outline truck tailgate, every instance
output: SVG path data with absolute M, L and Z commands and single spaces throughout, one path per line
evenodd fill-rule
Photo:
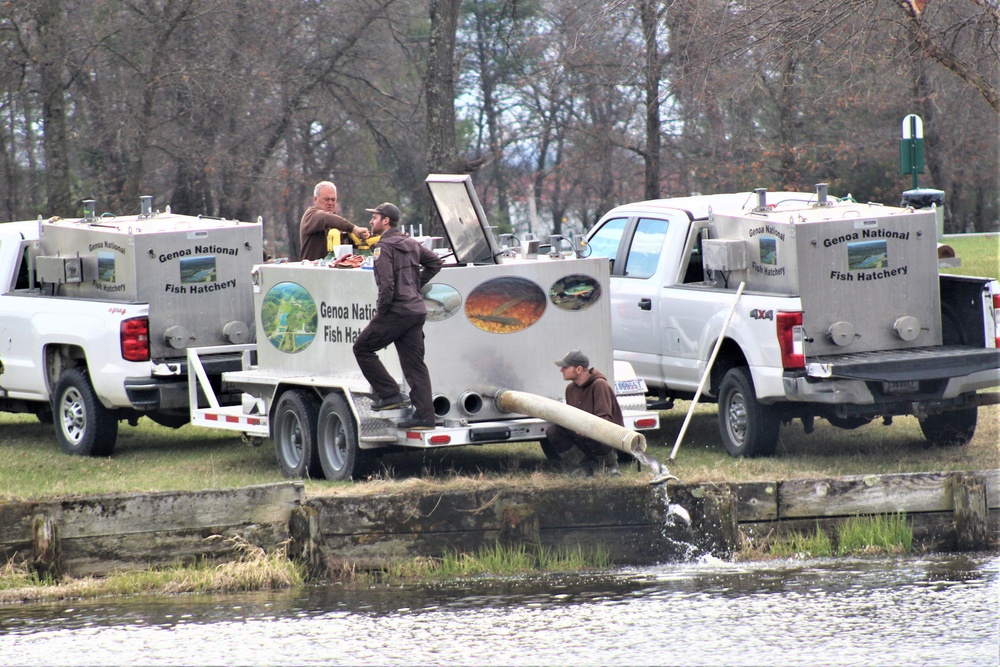
M 825 356 L 807 360 L 807 374 L 812 377 L 857 379 L 855 380 L 896 382 L 943 379 L 963 376 L 990 369 L 1000 369 L 1000 349 L 954 345 L 898 350 L 889 350 Z

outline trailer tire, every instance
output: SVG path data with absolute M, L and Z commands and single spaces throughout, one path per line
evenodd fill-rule
M 57 381 L 52 405 L 53 421 L 58 442 L 65 454 L 85 456 L 108 456 L 113 452 L 118 432 L 118 420 L 113 410 L 106 408 L 99 400 L 85 369 L 75 367 L 64 370 Z
M 324 399 L 319 411 L 317 435 L 317 445 L 320 464 L 325 478 L 332 481 L 344 481 L 359 477 L 369 469 L 374 457 L 367 451 L 360 449 L 357 428 L 353 414 L 345 397 L 337 393 L 331 393 Z
M 282 473 L 287 478 L 318 478 L 322 472 L 318 460 L 316 444 L 316 431 L 318 408 L 318 401 L 314 395 L 293 389 L 285 392 L 278 401 L 274 413 L 274 426 L 273 435 L 278 462 Z
M 760 403 L 757 399 L 753 382 L 748 367 L 740 366 L 728 370 L 723 377 L 718 394 L 718 418 L 720 433 L 726 450 L 731 456 L 751 458 L 774 455 L 777 443 L 780 420 L 773 409 Z
M 974 436 L 977 424 L 978 410 L 975 406 L 958 410 L 931 415 L 920 421 L 920 427 L 926 439 L 930 445 L 938 447 L 958 447 L 966 445 Z

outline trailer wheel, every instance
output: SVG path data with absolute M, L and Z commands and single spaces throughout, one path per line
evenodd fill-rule
M 772 408 L 760 404 L 756 398 L 755 390 L 749 369 L 743 365 L 726 371 L 720 386 L 718 402 L 718 416 L 720 432 L 726 450 L 731 456 L 752 458 L 772 455 L 776 449 L 780 421 Z
M 973 407 L 931 415 L 919 422 L 921 429 L 926 439 L 931 445 L 939 447 L 954 447 L 963 446 L 969 442 L 974 436 L 977 424 L 978 411 L 977 407 Z
M 319 411 L 317 447 L 322 471 L 327 480 L 336 481 L 343 481 L 358 477 L 368 470 L 373 460 L 372 453 L 360 449 L 357 429 L 354 418 L 346 399 L 341 394 L 331 393 L 324 400 Z
M 282 395 L 275 408 L 273 434 L 278 462 L 283 475 L 288 478 L 320 477 L 321 471 L 316 454 L 317 399 L 313 395 L 297 390 L 289 390 Z
M 57 438 L 63 451 L 70 455 L 93 456 L 108 456 L 113 452 L 118 432 L 118 420 L 113 410 L 108 409 L 101 403 L 94 390 L 86 370 L 78 368 L 70 368 L 63 371 L 58 380 L 53 398 L 52 412 Z

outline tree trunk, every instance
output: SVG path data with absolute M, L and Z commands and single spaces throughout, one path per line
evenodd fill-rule
M 431 23 L 426 80 L 428 154 L 427 161 L 428 171 L 432 173 L 451 173 L 459 170 L 456 142 L 455 111 L 455 69 L 454 56 L 456 44 L 456 34 L 461 0 L 430 0 L 430 19 Z
M 43 112 L 44 142 L 46 161 L 46 188 L 48 213 L 71 217 L 76 211 L 70 208 L 72 204 L 69 179 L 69 156 L 67 132 L 64 72 L 66 59 L 65 48 L 66 41 L 63 32 L 63 13 L 62 0 L 43 0 L 39 5 L 37 17 L 41 51 L 39 59 Z
M 646 102 L 646 145 L 644 155 L 645 176 L 644 197 L 651 200 L 660 198 L 661 123 L 660 116 L 659 88 L 661 67 L 657 41 L 658 27 L 658 19 L 656 9 L 657 0 L 639 0 L 639 11 L 644 41 L 645 63 L 644 71 L 645 77 L 644 83 Z

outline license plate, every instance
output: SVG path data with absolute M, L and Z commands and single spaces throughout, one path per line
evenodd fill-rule
M 887 394 L 903 394 L 916 393 L 919 389 L 919 381 L 891 381 L 889 382 L 883 382 L 883 392 Z
M 629 380 L 615 381 L 615 390 L 617 394 L 645 393 L 646 387 L 643 379 L 631 379 Z

